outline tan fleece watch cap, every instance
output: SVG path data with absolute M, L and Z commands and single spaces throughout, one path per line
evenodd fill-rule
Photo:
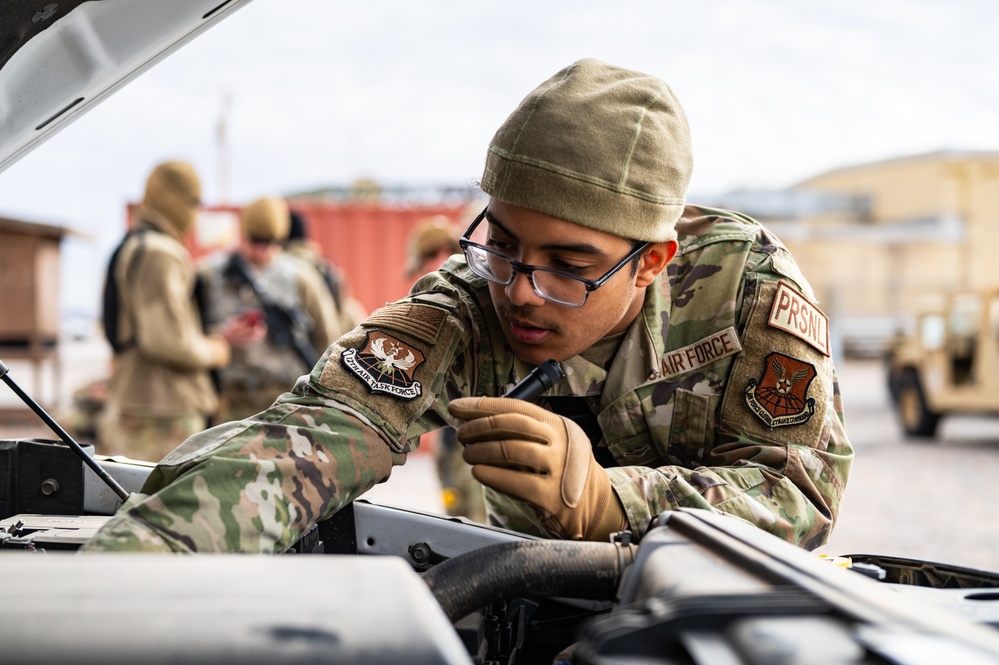
M 631 239 L 657 242 L 676 238 L 675 224 L 681 213 L 692 170 L 692 151 L 686 116 L 668 85 L 658 78 L 586 58 L 564 68 L 531 92 L 496 132 L 488 150 L 481 188 L 489 195 L 510 204 L 529 208 L 555 217 Z
M 279 197 L 262 197 L 243 207 L 241 214 L 241 224 L 244 235 L 257 240 L 283 241 L 288 235 L 290 227 L 290 211 L 285 200 Z
M 423 265 L 428 259 L 445 250 L 452 254 L 461 254 L 462 250 L 458 240 L 461 233 L 454 227 L 446 216 L 440 215 L 422 220 L 415 226 L 410 234 L 408 241 L 407 262 L 404 271 L 409 278 L 419 273 Z

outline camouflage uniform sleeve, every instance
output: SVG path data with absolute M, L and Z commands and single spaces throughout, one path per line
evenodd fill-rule
M 785 540 L 812 550 L 827 541 L 837 517 L 854 454 L 845 430 L 841 396 L 829 351 L 828 318 L 814 305 L 814 295 L 787 250 L 774 239 L 763 260 L 741 267 L 734 315 L 743 351 L 724 363 L 716 382 L 707 373 L 693 375 L 686 390 L 677 390 L 671 401 L 670 446 L 682 441 L 701 451 L 692 465 L 672 464 L 658 467 L 626 466 L 607 470 L 635 533 L 643 533 L 654 515 L 678 507 L 709 509 L 742 518 Z
M 442 426 L 448 390 L 465 390 L 464 357 L 469 340 L 467 324 L 451 310 L 433 305 L 396 303 L 374 313 L 366 322 L 331 346 L 309 376 L 266 411 L 250 419 L 224 424 L 190 438 L 157 466 L 142 489 L 81 550 L 86 551 L 142 550 L 147 551 L 280 553 L 289 547 L 301 534 L 389 476 L 394 465 L 402 464 L 423 433 Z
M 282 402 L 251 420 L 228 423 L 193 436 L 159 463 L 140 493 L 134 494 L 112 519 L 81 549 L 87 551 L 237 552 L 281 553 L 317 521 L 329 516 L 378 482 L 387 480 L 393 464 L 402 464 L 405 456 L 392 451 L 369 425 L 331 404 Z

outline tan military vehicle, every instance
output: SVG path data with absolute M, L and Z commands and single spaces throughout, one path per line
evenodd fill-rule
M 894 344 L 888 358 L 888 383 L 904 432 L 915 437 L 935 437 L 941 417 L 949 414 L 962 413 L 988 414 L 999 413 L 999 288 L 975 292 L 960 292 L 949 295 L 942 310 L 922 313 L 918 318 L 915 335 L 902 337 Z

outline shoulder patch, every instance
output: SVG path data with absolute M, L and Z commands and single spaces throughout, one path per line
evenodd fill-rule
M 782 330 L 808 343 L 826 356 L 830 356 L 828 317 L 804 296 L 783 280 L 779 280 L 767 323 L 772 327 Z
M 370 330 L 367 334 L 365 347 L 359 351 L 353 348 L 345 350 L 341 356 L 341 361 L 346 368 L 368 386 L 370 392 L 384 394 L 401 399 L 411 400 L 422 396 L 422 384 L 414 379 L 415 370 L 425 361 L 425 356 L 420 350 L 382 332 Z
M 743 352 L 737 355 L 727 382 L 721 406 L 721 420 L 731 431 L 752 439 L 808 447 L 819 446 L 833 396 L 832 377 L 832 359 L 800 335 L 789 334 L 784 328 L 773 325 L 776 311 L 781 308 L 782 293 L 791 298 L 788 286 L 772 279 L 758 283 L 757 293 L 741 336 Z M 778 316 L 785 316 L 781 309 Z M 804 301 L 799 292 L 798 299 Z
M 362 324 L 366 328 L 374 327 L 388 329 L 406 333 L 422 341 L 432 344 L 436 341 L 447 315 L 446 311 L 437 307 L 426 305 L 399 302 L 390 304 L 378 309 L 369 316 Z
M 815 399 L 808 396 L 809 387 L 816 375 L 816 371 L 813 365 L 774 351 L 763 358 L 763 375 L 758 379 L 750 379 L 744 390 L 744 399 L 751 412 L 757 417 L 770 429 L 787 426 L 805 424 L 815 413 Z

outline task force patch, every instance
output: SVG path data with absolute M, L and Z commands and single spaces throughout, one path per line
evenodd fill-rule
M 805 424 L 815 413 L 815 399 L 808 396 L 809 387 L 816 374 L 814 366 L 781 353 L 773 352 L 764 357 L 764 375 L 758 379 L 750 379 L 744 390 L 744 399 L 751 412 L 771 429 L 788 426 Z
M 359 351 L 353 348 L 345 350 L 341 356 L 341 361 L 346 368 L 364 382 L 372 393 L 386 394 L 400 399 L 411 400 L 422 396 L 422 384 L 414 379 L 415 370 L 426 360 L 424 354 L 417 349 L 391 336 L 379 331 L 368 331 L 365 347 Z

